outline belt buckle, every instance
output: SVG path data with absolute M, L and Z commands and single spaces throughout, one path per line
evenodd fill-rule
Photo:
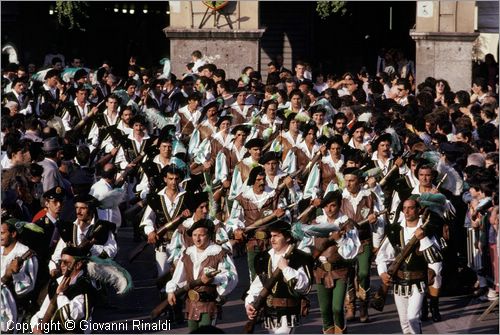
M 271 295 L 267 297 L 266 302 L 267 306 L 269 307 L 273 307 L 273 295 L 272 297 Z
M 259 240 L 263 240 L 267 238 L 267 236 L 266 232 L 262 231 L 257 231 L 255 234 L 255 238 Z
M 200 300 L 200 294 L 196 291 L 191 289 L 191 290 L 188 291 L 188 296 L 189 300 L 196 302 Z
M 323 269 L 328 272 L 331 271 L 332 271 L 332 264 L 330 263 L 323 263 Z
M 404 279 L 408 281 L 409 280 L 411 279 L 411 273 L 409 272 L 404 272 Z

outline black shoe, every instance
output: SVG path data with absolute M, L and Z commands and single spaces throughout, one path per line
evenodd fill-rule
M 428 302 L 426 297 L 425 297 L 422 304 L 420 320 L 423 321 L 427 321 L 429 320 L 428 313 Z
M 430 309 L 433 322 L 439 322 L 443 319 L 442 318 L 439 311 L 439 298 L 437 297 L 431 297 L 430 300 Z

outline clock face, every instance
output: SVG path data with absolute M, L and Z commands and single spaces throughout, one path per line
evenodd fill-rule
M 216 11 L 221 9 L 225 7 L 229 2 L 230 1 L 203 1 L 203 4 L 209 8 Z

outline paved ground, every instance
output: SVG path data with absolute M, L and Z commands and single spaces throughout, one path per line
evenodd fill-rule
M 134 282 L 135 290 L 125 297 L 110 295 L 109 306 L 96 308 L 94 312 L 94 323 L 115 323 L 115 327 L 119 324 L 123 325 L 120 331 L 109 331 L 94 329 L 94 333 L 189 333 L 185 325 L 171 325 L 171 331 L 157 331 L 151 330 L 141 331 L 136 327 L 155 327 L 149 317 L 149 313 L 159 301 L 155 281 L 155 267 L 152 247 L 148 247 L 133 263 L 129 263 L 127 259 L 128 252 L 136 245 L 132 240 L 132 232 L 130 228 L 126 227 L 120 230 L 118 240 L 120 250 L 116 260 L 131 272 Z M 464 334 L 498 334 L 499 330 L 498 306 L 482 321 L 477 320 L 490 304 L 467 296 L 441 297 L 440 307 L 443 321 L 436 323 L 429 321 L 423 323 L 423 332 L 429 334 L 447 333 Z M 243 303 L 240 298 L 248 285 L 246 262 L 245 258 L 236 258 L 235 262 L 240 275 L 240 280 L 237 287 L 230 296 L 223 308 L 223 319 L 217 325 L 227 333 L 241 333 L 246 320 Z M 401 329 L 393 300 L 389 295 L 385 310 L 381 312 L 369 309 L 371 323 L 363 324 L 355 321 L 348 324 L 349 333 L 368 334 L 377 334 L 400 333 Z M 310 296 L 311 302 L 311 312 L 309 316 L 302 320 L 302 326 L 295 332 L 307 334 L 321 333 L 321 320 L 315 288 Z M 372 287 L 378 287 L 378 280 L 377 276 L 372 276 Z M 262 328 L 256 327 L 256 333 L 267 333 Z M 167 320 L 160 320 L 163 324 L 167 324 Z

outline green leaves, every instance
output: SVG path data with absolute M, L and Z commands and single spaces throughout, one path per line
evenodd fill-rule
M 86 11 L 88 6 L 87 2 L 83 1 L 56 1 L 56 10 L 59 24 L 62 26 L 66 26 L 67 25 L 70 30 L 75 29 L 75 28 L 81 31 L 85 31 L 85 29 L 81 26 L 79 21 L 83 18 L 88 18 Z
M 320 17 L 321 19 L 325 19 L 331 15 L 332 13 L 336 13 L 340 12 L 341 15 L 345 15 L 347 11 L 345 1 L 317 1 L 316 11 Z

